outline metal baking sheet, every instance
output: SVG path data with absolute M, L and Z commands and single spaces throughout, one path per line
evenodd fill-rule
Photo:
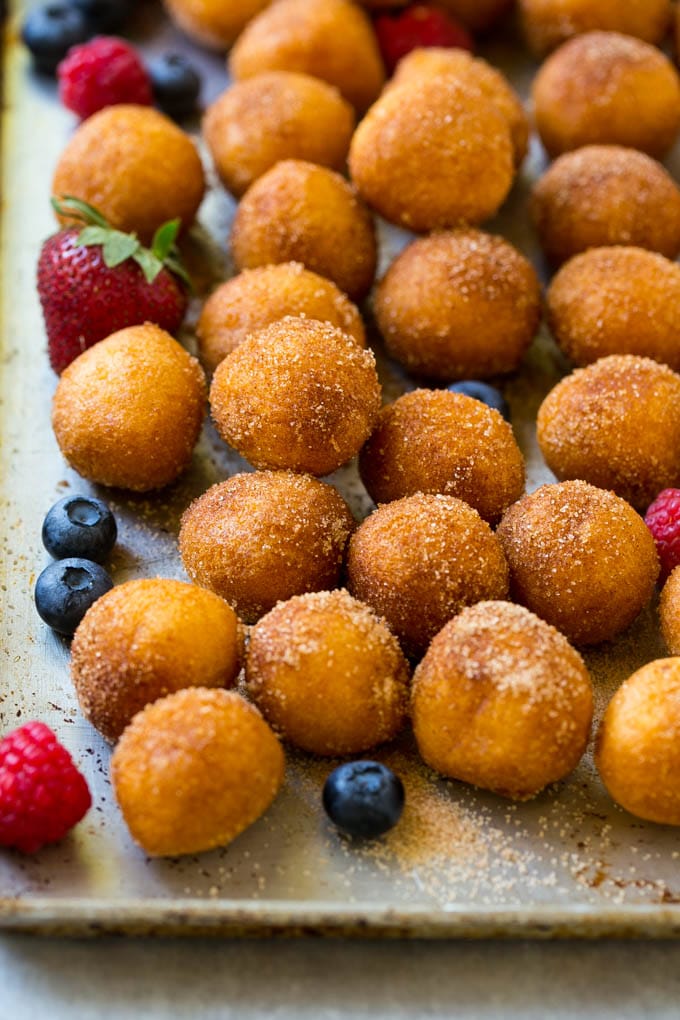
M 151 861 L 132 843 L 113 800 L 108 775 L 109 747 L 80 716 L 68 676 L 68 646 L 39 622 L 33 606 L 32 587 L 47 558 L 39 540 L 43 515 L 55 498 L 91 488 L 63 464 L 50 429 L 49 412 L 55 380 L 47 361 L 42 323 L 34 286 L 34 269 L 41 240 L 55 228 L 48 203 L 51 171 L 73 127 L 73 118 L 56 102 L 54 85 L 35 76 L 16 35 L 23 3 L 15 3 L 7 29 L 3 128 L 2 295 L 2 372 L 0 416 L 0 587 L 2 594 L 0 653 L 0 733 L 35 717 L 54 727 L 85 773 L 95 799 L 91 812 L 66 840 L 31 857 L 5 852 L 0 855 L 0 927 L 38 932 L 86 934 L 108 931 L 135 933 L 344 934 L 445 937 L 680 936 L 680 830 L 643 823 L 613 805 L 598 780 L 589 754 L 571 777 L 527 804 L 516 805 L 457 783 L 441 781 L 415 762 L 408 738 L 377 753 L 405 776 L 408 805 L 402 822 L 391 834 L 367 846 L 353 845 L 333 831 L 320 810 L 320 786 L 333 763 L 291 753 L 284 789 L 266 816 L 228 847 L 201 856 Z M 183 576 L 175 542 L 180 511 L 210 484 L 246 466 L 223 446 L 207 423 L 192 467 L 179 483 L 157 498 L 106 491 L 122 526 L 112 565 L 116 582 L 139 576 Z M 529 463 L 529 489 L 551 478 L 535 447 L 533 423 L 539 401 L 566 369 L 547 336 L 540 336 L 519 375 L 506 384 L 515 430 Z M 663 655 L 655 607 L 649 607 L 621 640 L 587 653 L 597 687 L 598 715 L 620 681 L 644 662 Z M 189 252 L 203 288 L 230 272 L 225 240 L 234 205 L 212 181 Z M 206 73 L 206 101 L 227 84 L 222 58 L 197 51 L 176 35 L 153 4 L 140 4 L 135 39 L 148 49 L 181 48 L 191 53 Z M 509 201 L 490 229 L 506 235 L 541 266 L 525 216 L 528 188 L 542 167 L 540 147 L 535 143 Z M 352 465 L 333 476 L 359 518 L 371 510 L 369 503 Z M 511 45 L 501 38 L 488 53 L 525 92 L 532 68 L 512 65 Z M 399 232 L 381 228 L 383 268 L 407 237 Z M 386 366 L 382 372 L 391 397 L 411 385 Z M 191 316 L 184 340 L 191 345 Z

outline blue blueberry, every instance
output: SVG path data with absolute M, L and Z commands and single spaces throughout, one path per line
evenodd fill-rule
M 34 593 L 36 608 L 43 621 L 56 631 L 65 636 L 72 636 L 86 612 L 95 601 L 113 587 L 112 579 L 100 565 L 82 558 L 69 558 L 52 562 L 42 571 L 37 580 Z
M 76 495 L 66 497 L 55 504 L 48 512 L 43 522 L 42 539 L 45 548 L 54 558 L 77 557 L 103 563 L 115 544 L 117 536 L 117 528 L 115 518 L 106 503 L 93 497 Z
M 337 827 L 349 835 L 367 838 L 377 837 L 390 829 L 399 821 L 404 805 L 404 789 L 401 780 L 387 767 L 377 762 L 364 760 L 344 764 L 335 769 L 327 778 L 323 791 L 323 805 L 328 816 Z
M 105 34 L 117 31 L 123 26 L 130 13 L 130 5 L 128 0 L 69 0 L 70 5 L 78 10 L 84 15 L 93 34 Z
M 465 380 L 450 384 L 447 388 L 451 391 L 461 393 L 483 402 L 488 406 L 500 412 L 506 420 L 510 422 L 510 408 L 502 393 L 494 387 L 484 382 L 476 380 Z
M 92 32 L 86 16 L 71 3 L 61 3 L 55 2 L 45 4 L 30 11 L 24 20 L 21 32 L 22 40 L 31 53 L 34 63 L 39 70 L 53 74 L 56 70 L 58 64 L 64 58 L 71 47 L 85 42 L 91 37 Z
M 189 116 L 195 112 L 201 88 L 201 78 L 195 68 L 181 53 L 168 53 L 149 61 L 147 67 L 150 77 L 155 101 L 160 108 L 171 117 L 181 118 Z

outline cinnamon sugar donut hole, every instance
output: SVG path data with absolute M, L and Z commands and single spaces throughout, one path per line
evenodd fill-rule
M 136 232 L 144 244 L 149 244 L 156 230 L 169 219 L 180 218 L 184 229 L 192 224 L 204 195 L 205 181 L 201 160 L 193 140 L 167 117 L 151 107 L 128 104 L 118 104 L 101 109 L 78 126 L 59 158 L 52 182 L 52 193 L 56 196 L 73 196 L 95 206 L 113 226 L 125 232 Z
M 349 508 L 335 489 L 309 476 L 282 471 L 264 471 L 239 474 L 213 486 L 190 505 L 183 515 L 179 536 L 179 550 L 186 572 L 197 583 L 216 592 L 232 606 L 246 622 L 253 622 L 280 601 L 302 593 L 333 588 L 339 583 L 346 545 L 356 524 Z
M 355 123 L 354 111 L 334 87 L 308 75 L 285 71 L 272 71 L 238 83 L 230 87 L 209 106 L 203 119 L 203 134 L 223 185 L 236 197 L 240 197 L 254 181 L 279 161 L 293 157 L 341 171 L 344 165 Z
M 505 239 L 470 228 L 438 233 L 413 241 L 394 260 L 377 288 L 374 305 L 377 324 L 384 338 L 388 352 L 415 375 L 446 381 L 463 378 L 483 378 L 515 371 L 538 329 L 541 313 L 540 285 L 535 271 L 527 259 Z
M 349 158 L 350 174 L 362 197 L 386 219 L 410 230 L 421 232 L 458 225 L 463 222 L 480 223 L 497 212 L 511 188 L 514 170 L 514 153 L 508 121 L 493 102 L 485 97 L 477 86 L 470 86 L 450 76 L 417 78 L 386 90 L 358 126 L 351 144 Z
M 422 79 L 450 76 L 471 88 L 475 88 L 498 109 L 508 123 L 514 150 L 514 159 L 516 166 L 522 162 L 527 152 L 529 136 L 529 120 L 520 98 L 502 73 L 482 58 L 475 58 L 467 51 L 459 48 L 437 47 L 421 47 L 411 51 L 399 61 L 392 77 L 388 82 L 386 88 Z
M 235 214 L 230 241 L 234 261 L 238 270 L 278 263 L 296 261 L 332 281 L 352 299 L 358 301 L 369 292 L 375 275 L 377 252 L 373 219 L 352 186 L 338 173 L 300 160 L 283 160 L 260 177 L 245 194 Z
M 652 44 L 659 44 L 667 32 L 671 15 L 671 6 L 668 0 L 518 0 L 523 30 L 530 49 L 539 56 L 552 50 L 573 36 L 596 30 L 617 32 L 638 38 Z
M 217 50 L 227 49 L 236 39 L 250 20 L 262 11 L 272 0 L 230 0 L 226 3 L 222 0 L 162 0 L 170 17 L 184 33 L 200 45 Z
M 301 263 L 289 262 L 244 271 L 219 286 L 209 297 L 203 307 L 196 329 L 199 355 L 206 368 L 211 371 L 249 335 L 288 316 L 319 320 L 337 327 L 350 336 L 361 346 L 365 346 L 365 331 L 361 316 L 355 305 L 329 280 L 305 269 Z
M 651 250 L 673 259 L 680 251 L 680 189 L 662 165 L 638 150 L 612 145 L 589 145 L 560 156 L 534 186 L 529 210 L 543 250 L 551 263 L 558 264 L 587 249 L 615 245 L 628 245 Z
M 420 754 L 428 765 L 447 777 L 461 780 L 516 800 L 529 800 L 548 785 L 565 777 L 576 767 L 586 748 L 593 711 L 592 684 L 584 662 L 560 632 L 521 606 L 499 601 L 484 601 L 463 610 L 437 634 L 415 672 L 411 698 L 413 726 Z
M 398 643 L 382 619 L 343 590 L 298 596 L 276 606 L 251 629 L 246 665 L 247 692 L 276 732 L 296 747 L 322 756 L 357 754 L 395 737 L 407 720 L 409 669 Z
M 385 80 L 385 72 L 375 34 L 369 18 L 361 8 L 346 0 L 277 0 L 249 23 L 231 51 L 229 66 L 232 77 L 237 81 L 274 70 L 298 71 L 334 85 L 360 113 L 364 112 L 377 96 Z
M 255 707 L 233 691 L 188 687 L 155 702 L 136 715 L 124 732 L 111 758 L 111 778 L 115 795 L 131 835 L 149 856 L 174 856 L 199 853 L 230 843 L 264 813 L 275 797 L 283 781 L 285 762 L 280 743 Z
M 680 77 L 670 61 L 656 48 L 638 39 L 614 32 L 595 31 L 579 35 L 564 43 L 545 61 L 535 78 L 532 89 L 536 127 L 547 151 L 552 157 L 587 144 L 611 143 L 636 148 L 660 158 L 670 149 L 680 131 Z
M 363 522 L 350 540 L 347 564 L 348 586 L 354 596 L 369 605 L 382 616 L 399 639 L 407 655 L 421 656 L 430 641 L 446 622 L 464 607 L 486 599 L 504 598 L 508 591 L 508 568 L 498 540 L 489 526 L 471 506 L 451 496 L 418 493 L 380 507 Z
M 188 354 L 167 332 L 150 323 L 121 330 L 88 349 L 68 366 L 59 379 L 52 405 L 52 423 L 56 439 L 64 458 L 83 477 L 98 483 L 142 492 L 163 487 L 174 481 L 189 464 L 202 426 L 206 395 L 205 378 L 197 360 Z
M 137 712 L 159 698 L 185 687 L 232 687 L 240 669 L 243 650 L 243 628 L 231 607 L 211 592 L 180 581 L 158 578 L 130 581 L 116 586 L 90 608 L 76 630 L 71 649 L 71 676 L 83 715 L 109 740 L 116 740 Z
M 574 257 L 555 276 L 547 293 L 548 322 L 556 342 L 568 357 L 577 365 L 587 365 L 610 355 L 634 355 L 651 358 L 680 371 L 680 266 L 662 256 L 640 248 L 619 246 L 595 248 Z
M 669 368 L 649 359 L 632 356 L 611 356 L 566 377 L 548 394 L 538 412 L 536 437 L 547 464 L 559 479 L 579 478 L 599 487 L 611 489 L 642 512 L 663 488 L 680 487 L 680 377 Z
M 510 568 L 510 590 L 514 599 L 560 630 L 571 641 L 579 645 L 595 644 L 612 639 L 627 628 L 651 598 L 659 571 L 659 564 L 654 541 L 644 522 L 628 503 L 614 494 L 581 481 L 569 481 L 543 486 L 531 494 L 524 496 L 506 512 L 496 533 Z
M 361 452 L 359 462 L 361 479 L 374 502 L 378 505 L 418 493 L 441 493 L 462 499 L 477 510 L 482 518 L 492 523 L 500 519 L 505 509 L 524 493 L 525 465 L 511 427 L 497 411 L 468 396 L 443 390 L 418 389 L 402 396 L 382 409 L 376 427 Z
M 674 656 L 680 654 L 680 568 L 676 567 L 671 573 L 664 584 L 660 597 L 659 610 L 662 632 L 665 644 L 670 654 Z
M 638 817 L 661 824 L 680 825 L 680 662 L 680 658 L 667 658 L 648 663 L 629 677 L 617 691 L 607 707 L 596 739 L 595 760 L 601 778 L 612 798 L 625 809 Z
M 334 471 L 357 453 L 371 432 L 380 409 L 381 391 L 372 352 L 360 348 L 353 339 L 335 327 L 313 320 L 285 318 L 252 335 L 222 361 L 215 372 L 210 393 L 211 412 L 220 435 L 256 468 L 286 468 L 315 475 L 324 475 Z

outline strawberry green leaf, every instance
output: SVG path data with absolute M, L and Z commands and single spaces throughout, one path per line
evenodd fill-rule
M 103 244 L 103 256 L 105 264 L 110 268 L 113 268 L 137 253 L 141 247 L 140 243 L 135 235 L 125 234 L 118 231 L 110 231 Z
M 77 244 L 85 246 L 98 245 L 103 245 L 110 235 L 110 230 L 99 226 L 86 226 L 80 233 L 77 238 Z
M 169 271 L 182 280 L 190 292 L 193 293 L 193 285 L 190 277 L 179 256 L 175 254 L 171 254 L 166 257 L 164 264 Z
M 72 218 L 79 219 L 88 224 L 93 224 L 98 226 L 107 228 L 109 225 L 104 216 L 93 206 L 73 196 L 67 195 L 51 198 L 51 203 L 56 212 L 61 216 Z
M 163 262 L 159 259 L 150 251 L 140 246 L 133 256 L 134 260 L 141 268 L 144 274 L 147 283 L 152 284 L 163 269 Z
M 151 248 L 152 252 L 162 263 L 171 252 L 181 225 L 181 220 L 177 218 L 161 225 L 154 235 Z

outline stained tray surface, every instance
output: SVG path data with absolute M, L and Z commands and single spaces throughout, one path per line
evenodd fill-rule
M 641 822 L 614 806 L 597 778 L 589 753 L 573 775 L 528 804 L 515 805 L 459 784 L 440 781 L 416 763 L 408 738 L 377 753 L 405 777 L 408 806 L 401 823 L 389 836 L 368 846 L 354 846 L 336 834 L 320 811 L 320 785 L 333 764 L 290 754 L 285 788 L 265 817 L 226 849 L 176 860 L 150 860 L 132 843 L 113 800 L 108 774 L 109 748 L 79 714 L 68 674 L 68 646 L 39 622 L 31 598 L 36 575 L 48 560 L 39 540 L 42 517 L 53 501 L 69 492 L 98 491 L 112 504 L 121 526 L 112 565 L 115 582 L 146 576 L 184 577 L 175 546 L 179 516 L 190 500 L 212 483 L 248 466 L 222 444 L 207 423 L 192 467 L 178 484 L 156 499 L 94 489 L 65 466 L 50 430 L 49 411 L 55 380 L 46 358 L 44 332 L 33 283 L 40 241 L 55 228 L 48 203 L 52 169 L 74 126 L 73 119 L 56 101 L 53 85 L 34 76 L 16 34 L 24 3 L 11 8 L 5 48 L 5 115 L 3 124 L 2 329 L 0 545 L 1 626 L 0 733 L 38 717 L 54 728 L 85 773 L 95 799 L 91 812 L 67 840 L 30 858 L 5 852 L 0 857 L 0 926 L 50 932 L 301 932 L 430 935 L 680 935 L 680 831 Z M 528 489 L 552 478 L 536 450 L 533 424 L 538 403 L 567 367 L 544 334 L 535 343 L 520 374 L 506 384 L 516 435 L 529 461 Z M 587 654 L 597 687 L 598 714 L 621 680 L 645 662 L 663 655 L 655 608 L 648 609 L 620 641 Z M 234 205 L 213 180 L 188 252 L 202 289 L 231 272 L 225 244 Z M 135 38 L 146 50 L 183 49 L 203 67 L 206 102 L 228 84 L 222 59 L 199 51 L 175 34 L 154 5 L 140 5 Z M 528 189 L 544 165 L 536 141 L 508 203 L 489 229 L 507 236 L 543 268 L 525 217 Z M 485 52 L 526 93 L 533 67 L 517 64 L 509 41 L 500 40 Z M 331 476 L 361 519 L 372 508 L 352 465 Z M 384 269 L 408 235 L 381 224 L 381 264 Z M 385 391 L 391 398 L 413 385 L 380 357 Z M 183 339 L 191 348 L 194 307 Z

